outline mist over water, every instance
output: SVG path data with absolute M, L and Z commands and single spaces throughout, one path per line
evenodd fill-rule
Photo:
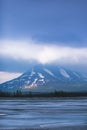
M 54 128 L 67 127 L 67 126 L 71 127 L 76 126 L 85 126 L 86 129 L 87 127 L 87 98 L 58 98 L 40 98 L 42 99 L 36 98 L 22 98 L 24 99 L 18 98 L 12 98 L 4 99 L 6 98 L 1 98 L 0 101 L 0 130 L 5 129 L 30 129 L 34 128 L 37 129 Z

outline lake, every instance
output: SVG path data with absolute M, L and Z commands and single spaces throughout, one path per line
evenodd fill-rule
M 49 130 L 47 129 L 58 130 L 81 130 L 79 129 L 87 130 L 87 98 L 6 98 L 0 98 L 0 130 L 11 130 L 15 129 L 20 130 L 32 130 L 30 129 L 39 130 L 44 129 Z

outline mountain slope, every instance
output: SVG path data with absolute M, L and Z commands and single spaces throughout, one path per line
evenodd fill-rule
M 2 84 L 0 84 L 0 90 L 5 91 L 13 91 L 20 90 L 25 91 L 42 92 L 48 92 L 57 90 L 72 91 L 82 91 L 87 90 L 87 86 L 86 88 L 87 82 L 87 77 L 82 75 L 83 74 L 78 73 L 74 71 L 69 70 L 64 68 L 51 65 L 38 65 L 34 67 L 30 70 L 26 72 L 19 77 L 10 81 L 6 82 Z

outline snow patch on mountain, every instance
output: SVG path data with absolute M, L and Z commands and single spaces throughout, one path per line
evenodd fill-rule
M 35 73 L 32 69 L 31 76 L 30 74 L 31 78 Z
M 38 79 L 37 78 L 35 79 L 34 80 L 32 84 L 35 84 L 36 83 Z
M 31 81 L 27 81 L 27 84 L 31 83 L 29 82 Z
M 67 78 L 70 78 L 69 74 L 63 69 L 61 67 L 60 71 L 61 75 L 62 75 Z
M 43 79 L 39 79 L 39 81 L 43 83 L 44 84 L 45 84 L 45 80 Z
M 40 73 L 38 73 L 39 77 L 43 79 L 45 77 Z
M 51 71 L 45 68 L 44 71 L 50 75 L 54 77 L 56 77 Z
M 79 78 L 80 78 L 79 74 L 75 72 L 72 73 L 77 76 Z

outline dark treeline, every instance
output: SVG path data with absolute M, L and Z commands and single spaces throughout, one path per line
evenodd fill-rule
M 87 96 L 87 92 L 67 92 L 61 91 L 57 91 L 50 93 L 34 93 L 30 92 L 24 93 L 18 90 L 17 91 L 12 93 L 13 92 L 4 92 L 0 91 L 0 97 L 86 97 Z

